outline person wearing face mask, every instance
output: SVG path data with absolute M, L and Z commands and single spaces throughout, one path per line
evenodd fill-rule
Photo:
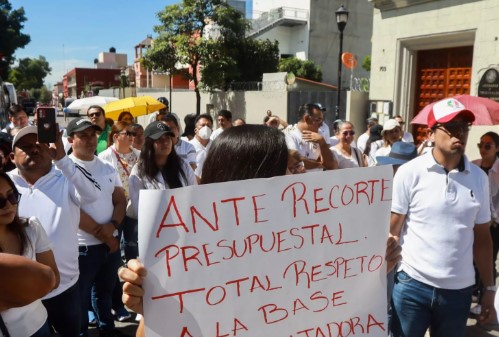
M 195 123 L 195 135 L 193 139 L 189 142 L 193 145 L 196 150 L 196 165 L 195 174 L 198 179 L 200 179 L 204 161 L 206 157 L 208 151 L 211 144 L 210 137 L 212 133 L 213 121 L 212 117 L 208 114 L 201 114 L 196 118 Z

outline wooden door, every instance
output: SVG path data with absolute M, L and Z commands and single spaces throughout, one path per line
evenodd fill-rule
M 466 47 L 462 47 L 434 50 L 429 50 L 419 51 L 417 57 L 417 78 L 415 106 L 414 112 L 416 114 L 428 104 L 437 101 L 446 97 L 450 97 L 461 94 L 469 94 L 470 90 L 472 69 L 473 45 Z M 416 145 L 425 139 L 426 131 L 426 126 L 416 125 L 413 128 L 413 133 Z

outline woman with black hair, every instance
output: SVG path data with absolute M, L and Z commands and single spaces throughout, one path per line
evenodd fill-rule
M 50 267 L 54 275 L 52 289 L 56 288 L 59 283 L 59 273 L 52 250 L 51 244 L 42 226 L 37 218 L 33 217 L 27 219 L 18 217 L 18 204 L 21 195 L 8 175 L 0 172 L 0 253 L 20 255 Z M 0 331 L 3 336 L 24 336 L 41 337 L 50 336 L 47 320 L 47 312 L 40 299 L 38 299 L 27 305 L 6 310 L 0 312 Z
M 171 189 L 196 184 L 196 179 L 194 173 L 189 165 L 177 155 L 173 147 L 173 138 L 175 135 L 163 122 L 151 122 L 144 130 L 145 143 L 142 148 L 138 162 L 132 169 L 129 179 L 129 196 L 132 208 L 133 217 L 137 218 L 138 212 L 139 191 L 143 189 Z
M 495 280 L 497 276 L 496 262 L 499 250 L 499 160 L 498 156 L 499 152 L 499 136 L 496 132 L 490 131 L 484 134 L 480 137 L 480 141 L 477 145 L 480 153 L 481 158 L 473 161 L 473 163 L 477 165 L 487 174 L 489 182 L 490 204 L 492 221 L 491 223 L 490 230 L 493 246 L 492 263 Z M 479 315 L 481 312 L 481 306 L 479 304 L 471 308 L 471 313 Z M 476 273 L 477 286 L 480 291 L 480 295 L 484 292 L 478 273 Z
M 381 133 L 384 128 L 380 125 L 373 125 L 370 130 L 370 134 L 365 146 L 364 153 L 363 151 L 364 156 L 368 158 L 368 167 L 376 166 L 376 161 L 375 154 L 380 145 L 379 141 L 381 141 L 382 137 Z
M 202 172 L 201 184 L 206 184 L 260 178 L 267 178 L 285 175 L 287 170 L 288 150 L 284 134 L 280 130 L 263 125 L 246 125 L 229 128 L 219 135 L 210 148 Z M 131 260 L 126 268 L 122 268 L 119 272 L 120 277 L 125 281 L 123 299 L 127 307 L 139 313 L 143 313 L 143 300 L 144 292 L 141 286 L 147 273 L 143 265 L 137 260 Z M 387 261 L 395 261 L 399 255 L 398 250 L 393 249 L 393 243 L 387 243 Z M 144 321 L 142 320 L 135 336 L 144 336 Z
M 247 124 L 234 128 L 227 128 L 213 143 L 204 163 L 202 174 L 201 184 L 260 178 L 267 178 L 286 174 L 288 153 L 284 134 L 275 128 L 270 128 L 265 125 L 251 125 Z

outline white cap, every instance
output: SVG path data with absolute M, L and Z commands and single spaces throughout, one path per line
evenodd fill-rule
M 38 131 L 36 126 L 27 126 L 23 128 L 14 136 L 12 144 L 12 148 L 14 151 L 15 145 L 22 137 L 23 137 L 29 134 L 35 134 L 39 133 L 36 131 Z

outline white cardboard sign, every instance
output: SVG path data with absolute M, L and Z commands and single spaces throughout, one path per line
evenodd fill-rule
M 195 186 L 166 191 L 148 190 L 141 191 L 139 209 L 139 238 L 141 259 L 148 271 L 145 283 L 144 312 L 147 336 L 196 337 L 293 337 L 386 336 L 386 268 L 384 260 L 391 204 L 392 168 L 388 166 L 322 172 L 280 177 Z

